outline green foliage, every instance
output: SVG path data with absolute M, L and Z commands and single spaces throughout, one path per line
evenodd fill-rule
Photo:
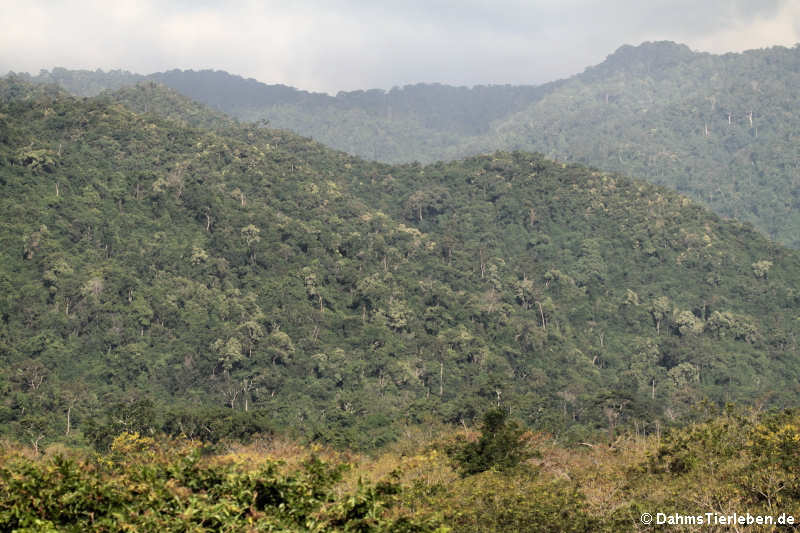
M 772 261 L 758 261 L 752 264 L 751 267 L 756 278 L 762 279 L 766 279 L 769 271 L 772 266 Z
M 796 447 L 799 439 L 797 412 L 790 410 L 763 415 L 728 406 L 724 411 L 685 428 L 675 429 L 662 437 L 658 446 L 643 464 L 631 470 L 628 482 L 633 486 L 640 486 L 649 492 L 655 483 L 665 486 L 658 498 L 642 507 L 680 509 L 698 502 L 718 501 L 731 508 L 741 508 L 753 515 L 795 514 L 800 508 L 800 496 Z
M 448 449 L 448 453 L 453 459 L 462 475 L 466 476 L 486 471 L 490 469 L 507 470 L 515 467 L 526 458 L 525 444 L 521 438 L 524 430 L 520 428 L 516 422 L 507 422 L 507 412 L 501 409 L 493 409 L 484 413 L 482 420 L 481 434 L 477 441 L 465 443 Z
M 58 441 L 107 449 L 115 435 L 125 430 L 153 436 L 163 433 L 219 443 L 282 430 L 296 436 L 359 449 L 378 449 L 425 420 L 471 425 L 490 405 L 511 409 L 523 425 L 550 431 L 556 440 L 613 437 L 630 426 L 648 431 L 687 417 L 695 401 L 767 398 L 770 406 L 794 405 L 798 375 L 798 255 L 760 237 L 750 227 L 718 218 L 683 197 L 644 183 L 519 152 L 482 155 L 456 162 L 389 166 L 360 160 L 285 132 L 214 120 L 215 114 L 157 85 L 83 100 L 9 78 L 1 80 L 0 207 L 6 215 L 0 224 L 0 433 L 43 449 Z M 52 171 L 20 161 L 19 153 L 42 150 L 53 159 Z M 771 261 L 768 276 L 755 279 L 752 264 Z
M 422 532 L 435 530 L 435 524 L 409 517 L 392 517 L 389 512 L 396 506 L 395 494 L 402 489 L 390 483 L 375 485 L 360 483 L 356 491 L 335 490 L 347 465 L 326 463 L 312 455 L 297 471 L 286 471 L 279 462 L 264 460 L 246 465 L 235 460 L 204 457 L 200 447 L 183 441 L 163 442 L 124 432 L 116 438 L 108 455 L 72 458 L 57 455 L 50 459 L 32 460 L 15 453 L 5 453 L 0 462 L 0 529 L 19 531 L 317 531 L 393 531 Z
M 488 146 L 535 150 L 563 161 L 583 163 L 637 177 L 678 190 L 723 215 L 751 223 L 775 240 L 797 248 L 800 223 L 797 199 L 797 164 L 792 147 L 798 131 L 797 96 L 791 89 L 798 81 L 800 49 L 779 47 L 718 56 L 690 51 L 686 46 L 668 42 L 654 42 L 622 47 L 600 64 L 570 78 L 525 109 L 507 117 L 482 140 Z
M 56 82 L 79 96 L 96 95 L 101 87 L 115 90 L 145 80 L 162 83 L 192 98 L 244 120 L 289 129 L 358 156 L 392 163 L 416 161 L 430 162 L 500 149 L 538 151 L 553 159 L 587 164 L 669 186 L 727 216 L 751 223 L 773 239 L 797 248 L 800 244 L 800 220 L 796 150 L 798 125 L 798 95 L 800 48 L 775 47 L 736 54 L 714 55 L 691 51 L 687 46 L 668 42 L 649 42 L 636 46 L 623 45 L 600 64 L 567 79 L 538 86 L 479 86 L 471 88 L 421 84 L 394 89 L 344 92 L 333 97 L 245 79 L 222 72 L 176 70 L 144 76 L 117 71 L 107 73 L 56 69 L 28 79 L 46 83 Z M 181 119 L 209 126 L 221 119 L 193 109 Z M 147 109 L 143 86 L 137 95 L 129 89 L 125 98 L 139 111 Z M 175 100 L 152 96 L 173 119 L 177 117 Z M 483 185 L 484 194 L 490 194 L 491 184 Z
M 587 514 L 583 497 L 577 489 L 564 482 L 538 480 L 525 473 L 502 474 L 486 472 L 469 479 L 468 484 L 463 481 L 454 489 L 453 508 L 447 515 L 456 532 L 481 531 L 489 533 L 543 533 L 555 531 L 574 533 L 603 531 L 602 521 Z

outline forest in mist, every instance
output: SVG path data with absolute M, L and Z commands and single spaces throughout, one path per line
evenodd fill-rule
M 154 74 L 55 69 L 0 78 L 0 446 L 0 530 L 19 531 L 650 531 L 642 513 L 800 514 L 798 393 L 800 389 L 800 206 L 797 98 L 800 48 L 775 48 L 715 56 L 667 41 L 626 46 L 577 76 L 536 86 L 424 84 L 326 95 L 213 71 L 172 70 Z

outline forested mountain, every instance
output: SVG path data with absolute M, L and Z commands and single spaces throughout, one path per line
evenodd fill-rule
M 147 80 L 156 81 L 174 89 L 184 95 L 245 121 L 267 123 L 272 127 L 283 128 L 312 137 L 322 143 L 361 157 L 386 162 L 434 161 L 453 157 L 462 153 L 461 145 L 470 137 L 488 133 L 493 122 L 525 108 L 560 82 L 546 84 L 539 87 L 502 85 L 467 88 L 435 84 L 417 84 L 384 91 L 379 89 L 339 92 L 335 97 L 321 93 L 313 93 L 282 85 L 271 85 L 219 71 L 189 71 L 173 70 L 144 76 L 123 71 L 73 71 L 56 67 L 52 72 L 44 71 L 33 77 L 22 75 L 29 81 L 40 83 L 56 83 L 76 96 L 95 96 L 106 89 L 115 90 Z
M 49 71 L 42 69 L 35 77 L 25 73 L 18 74 L 8 73 L 13 77 L 21 77 L 27 81 L 39 84 L 56 84 L 63 88 L 71 94 L 84 97 L 95 96 L 106 90 L 117 90 L 146 80 L 146 76 L 121 70 L 112 70 L 107 72 L 100 69 L 94 71 L 86 70 L 72 70 L 61 67 L 56 67 Z
M 775 240 L 800 247 L 800 163 L 797 148 L 800 137 L 800 97 L 795 89 L 800 83 L 800 48 L 787 49 L 781 47 L 719 56 L 689 52 L 688 48 L 670 43 L 655 43 L 634 47 L 623 47 L 601 64 L 570 80 L 525 110 L 494 125 L 492 146 L 538 150 L 560 160 L 582 162 L 644 178 L 696 198 L 723 215 L 751 222 Z
M 561 440 L 609 434 L 634 424 L 648 430 L 685 419 L 691 405 L 704 398 L 787 405 L 797 400 L 800 263 L 797 253 L 767 241 L 747 225 L 721 219 L 686 198 L 653 185 L 520 152 L 499 152 L 450 163 L 389 165 L 364 161 L 288 133 L 229 121 L 153 83 L 96 98 L 76 99 L 48 86 L 31 86 L 14 77 L 0 81 L 0 183 L 2 187 L 0 234 L 0 356 L 2 360 L 0 427 L 5 435 L 44 442 L 61 439 L 104 447 L 121 431 L 164 432 L 214 440 L 279 429 L 337 445 L 372 448 L 394 440 L 404 428 L 430 421 L 467 425 L 489 406 L 503 406 L 526 424 L 551 431 Z
M 800 162 L 797 156 L 800 98 L 794 88 L 800 85 L 800 49 L 779 47 L 736 54 L 716 55 L 692 52 L 687 46 L 666 42 L 621 47 L 602 63 L 568 79 L 536 87 L 491 86 L 470 88 L 423 84 L 394 89 L 344 92 L 332 97 L 278 85 L 268 85 L 220 72 L 171 71 L 147 76 L 186 95 L 246 121 L 268 121 L 271 126 L 288 129 L 361 157 L 388 162 L 430 161 L 451 159 L 493 150 L 533 150 L 562 161 L 574 161 L 642 178 L 685 193 L 725 216 L 751 222 L 774 240 L 800 248 Z M 55 69 L 30 79 L 57 82 L 76 94 L 93 96 L 103 87 L 114 88 L 146 78 L 117 70 L 109 73 Z

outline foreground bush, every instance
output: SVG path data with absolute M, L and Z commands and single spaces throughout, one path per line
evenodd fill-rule
M 185 442 L 159 442 L 133 434 L 123 434 L 115 440 L 110 454 L 87 457 L 68 458 L 58 454 L 52 458 L 32 459 L 17 451 L 6 452 L 0 460 L 0 530 L 40 532 L 55 531 L 232 531 L 384 531 L 415 532 L 436 531 L 433 525 L 395 512 L 396 495 L 401 489 L 393 483 L 363 484 L 349 490 L 338 485 L 347 464 L 326 462 L 313 455 L 291 470 L 279 461 L 266 460 L 247 465 L 249 457 L 223 457 L 203 456 L 202 447 Z

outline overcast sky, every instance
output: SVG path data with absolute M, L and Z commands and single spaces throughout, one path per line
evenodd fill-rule
M 493 84 L 535 84 L 579 73 L 586 67 L 600 62 L 621 45 L 656 40 L 671 40 L 687 44 L 693 49 L 718 53 L 779 45 L 792 46 L 800 41 L 800 1 L 796 0 L 457 0 L 227 1 L 190 0 L 82 1 L 0 0 L 0 74 L 8 71 L 37 73 L 42 68 L 124 69 L 144 74 L 171 69 L 218 69 L 272 83 L 282 83 L 309 90 L 330 92 L 368 88 L 385 88 L 419 82 L 439 82 L 458 85 Z

